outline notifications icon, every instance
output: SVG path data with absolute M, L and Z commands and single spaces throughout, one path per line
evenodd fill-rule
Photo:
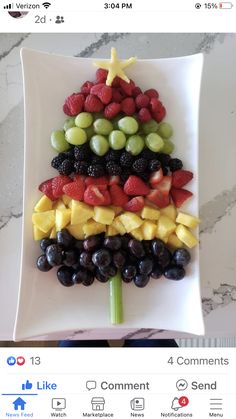
M 96 389 L 97 385 L 97 382 L 93 380 L 90 380 L 86 382 L 86 387 L 89 391 L 92 390 Z

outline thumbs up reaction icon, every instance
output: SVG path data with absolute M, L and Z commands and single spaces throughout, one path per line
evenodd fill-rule
M 22 390 L 31 390 L 32 388 L 32 383 L 29 382 L 29 380 L 26 380 L 26 383 L 23 383 L 22 386 Z

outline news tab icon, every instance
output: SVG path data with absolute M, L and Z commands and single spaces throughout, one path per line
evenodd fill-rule
M 135 398 L 131 400 L 130 405 L 131 405 L 131 409 L 134 411 L 139 411 L 144 410 L 145 406 L 145 402 L 144 398 L 142 398 L 138 397 L 140 398 Z

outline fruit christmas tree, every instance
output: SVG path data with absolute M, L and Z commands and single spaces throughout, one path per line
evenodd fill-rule
M 65 99 L 63 110 L 67 116 L 63 128 L 52 132 L 51 145 L 58 154 L 51 160 L 51 166 L 59 172 L 56 176 L 45 181 L 39 185 L 39 190 L 43 194 L 35 206 L 32 218 L 34 239 L 40 242 L 41 254 L 37 260 L 37 266 L 40 271 L 47 272 L 56 267 L 58 282 L 67 287 L 79 284 L 90 286 L 96 280 L 110 284 L 110 301 L 111 323 L 116 324 L 123 322 L 122 295 L 122 281 L 127 283 L 132 282 L 139 288 L 146 287 L 150 281 L 161 279 L 166 280 L 180 280 L 184 278 L 186 267 L 191 260 L 190 249 L 199 243 L 192 231 L 199 223 L 200 219 L 179 209 L 193 194 L 184 187 L 193 179 L 193 173 L 185 169 L 181 160 L 170 155 L 174 152 L 174 144 L 170 139 L 173 134 L 172 126 L 165 121 L 166 110 L 156 89 L 152 88 L 144 91 L 125 75 L 124 69 L 135 62 L 135 57 L 128 60 L 118 60 L 116 50 L 112 47 L 110 60 L 95 63 L 98 68 L 95 77 L 95 81 L 85 81 L 78 93 L 74 93 Z

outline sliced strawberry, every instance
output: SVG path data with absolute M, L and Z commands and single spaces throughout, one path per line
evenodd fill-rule
M 106 205 L 110 205 L 111 201 L 110 195 L 105 185 L 89 185 L 86 189 L 84 193 L 84 202 L 90 205 L 94 206 L 101 205 L 105 206 Z
M 127 195 L 136 196 L 143 195 L 147 195 L 150 191 L 149 187 L 138 177 L 133 175 L 131 175 L 127 180 L 124 185 L 124 191 Z
M 120 177 L 117 175 L 116 176 L 114 175 L 109 177 L 109 183 L 108 183 L 111 187 L 111 185 L 115 185 L 115 184 L 119 185 L 121 181 Z
M 82 201 L 83 199 L 85 187 L 84 184 L 83 179 L 77 177 L 76 180 L 70 183 L 66 184 L 63 188 L 63 193 L 75 200 Z
M 57 197 L 56 199 L 53 193 L 52 186 L 53 177 L 41 183 L 38 188 L 42 193 L 46 195 L 49 199 L 53 201 L 57 199 Z
M 160 169 L 152 173 L 149 179 L 149 182 L 154 189 L 155 187 L 158 183 L 160 183 L 163 178 L 163 172 L 161 167 Z
M 170 193 L 156 189 L 152 190 L 151 191 L 147 196 L 147 199 L 151 202 L 158 206 L 159 208 L 163 208 L 169 205 L 170 201 L 169 194 Z
M 193 196 L 193 193 L 185 189 L 179 189 L 172 187 L 170 191 L 171 197 L 176 207 L 178 208 L 182 206 L 184 202 Z
M 177 188 L 181 188 L 187 184 L 193 178 L 193 174 L 191 171 L 183 170 L 177 170 L 173 172 L 172 177 L 172 183 L 173 187 Z
M 60 175 L 53 178 L 52 183 L 52 188 L 53 194 L 55 198 L 60 198 L 63 194 L 63 187 L 67 184 L 72 182 L 71 178 L 67 176 L 61 175 Z
M 86 186 L 93 185 L 108 185 L 108 178 L 104 176 L 103 176 L 96 178 L 88 176 L 88 177 L 85 178 L 85 184 Z
M 133 212 L 137 212 L 143 209 L 144 205 L 144 198 L 142 196 L 138 196 L 133 198 L 128 202 L 128 203 L 123 206 L 124 210 Z
M 170 176 L 163 176 L 162 180 L 157 184 L 154 187 L 154 188 L 162 191 L 163 192 L 168 192 L 168 194 L 171 188 L 172 182 L 172 177 Z
M 116 184 L 112 184 L 110 188 L 110 192 L 112 205 L 119 206 L 123 207 L 128 201 L 129 199 L 128 197 L 120 186 Z

